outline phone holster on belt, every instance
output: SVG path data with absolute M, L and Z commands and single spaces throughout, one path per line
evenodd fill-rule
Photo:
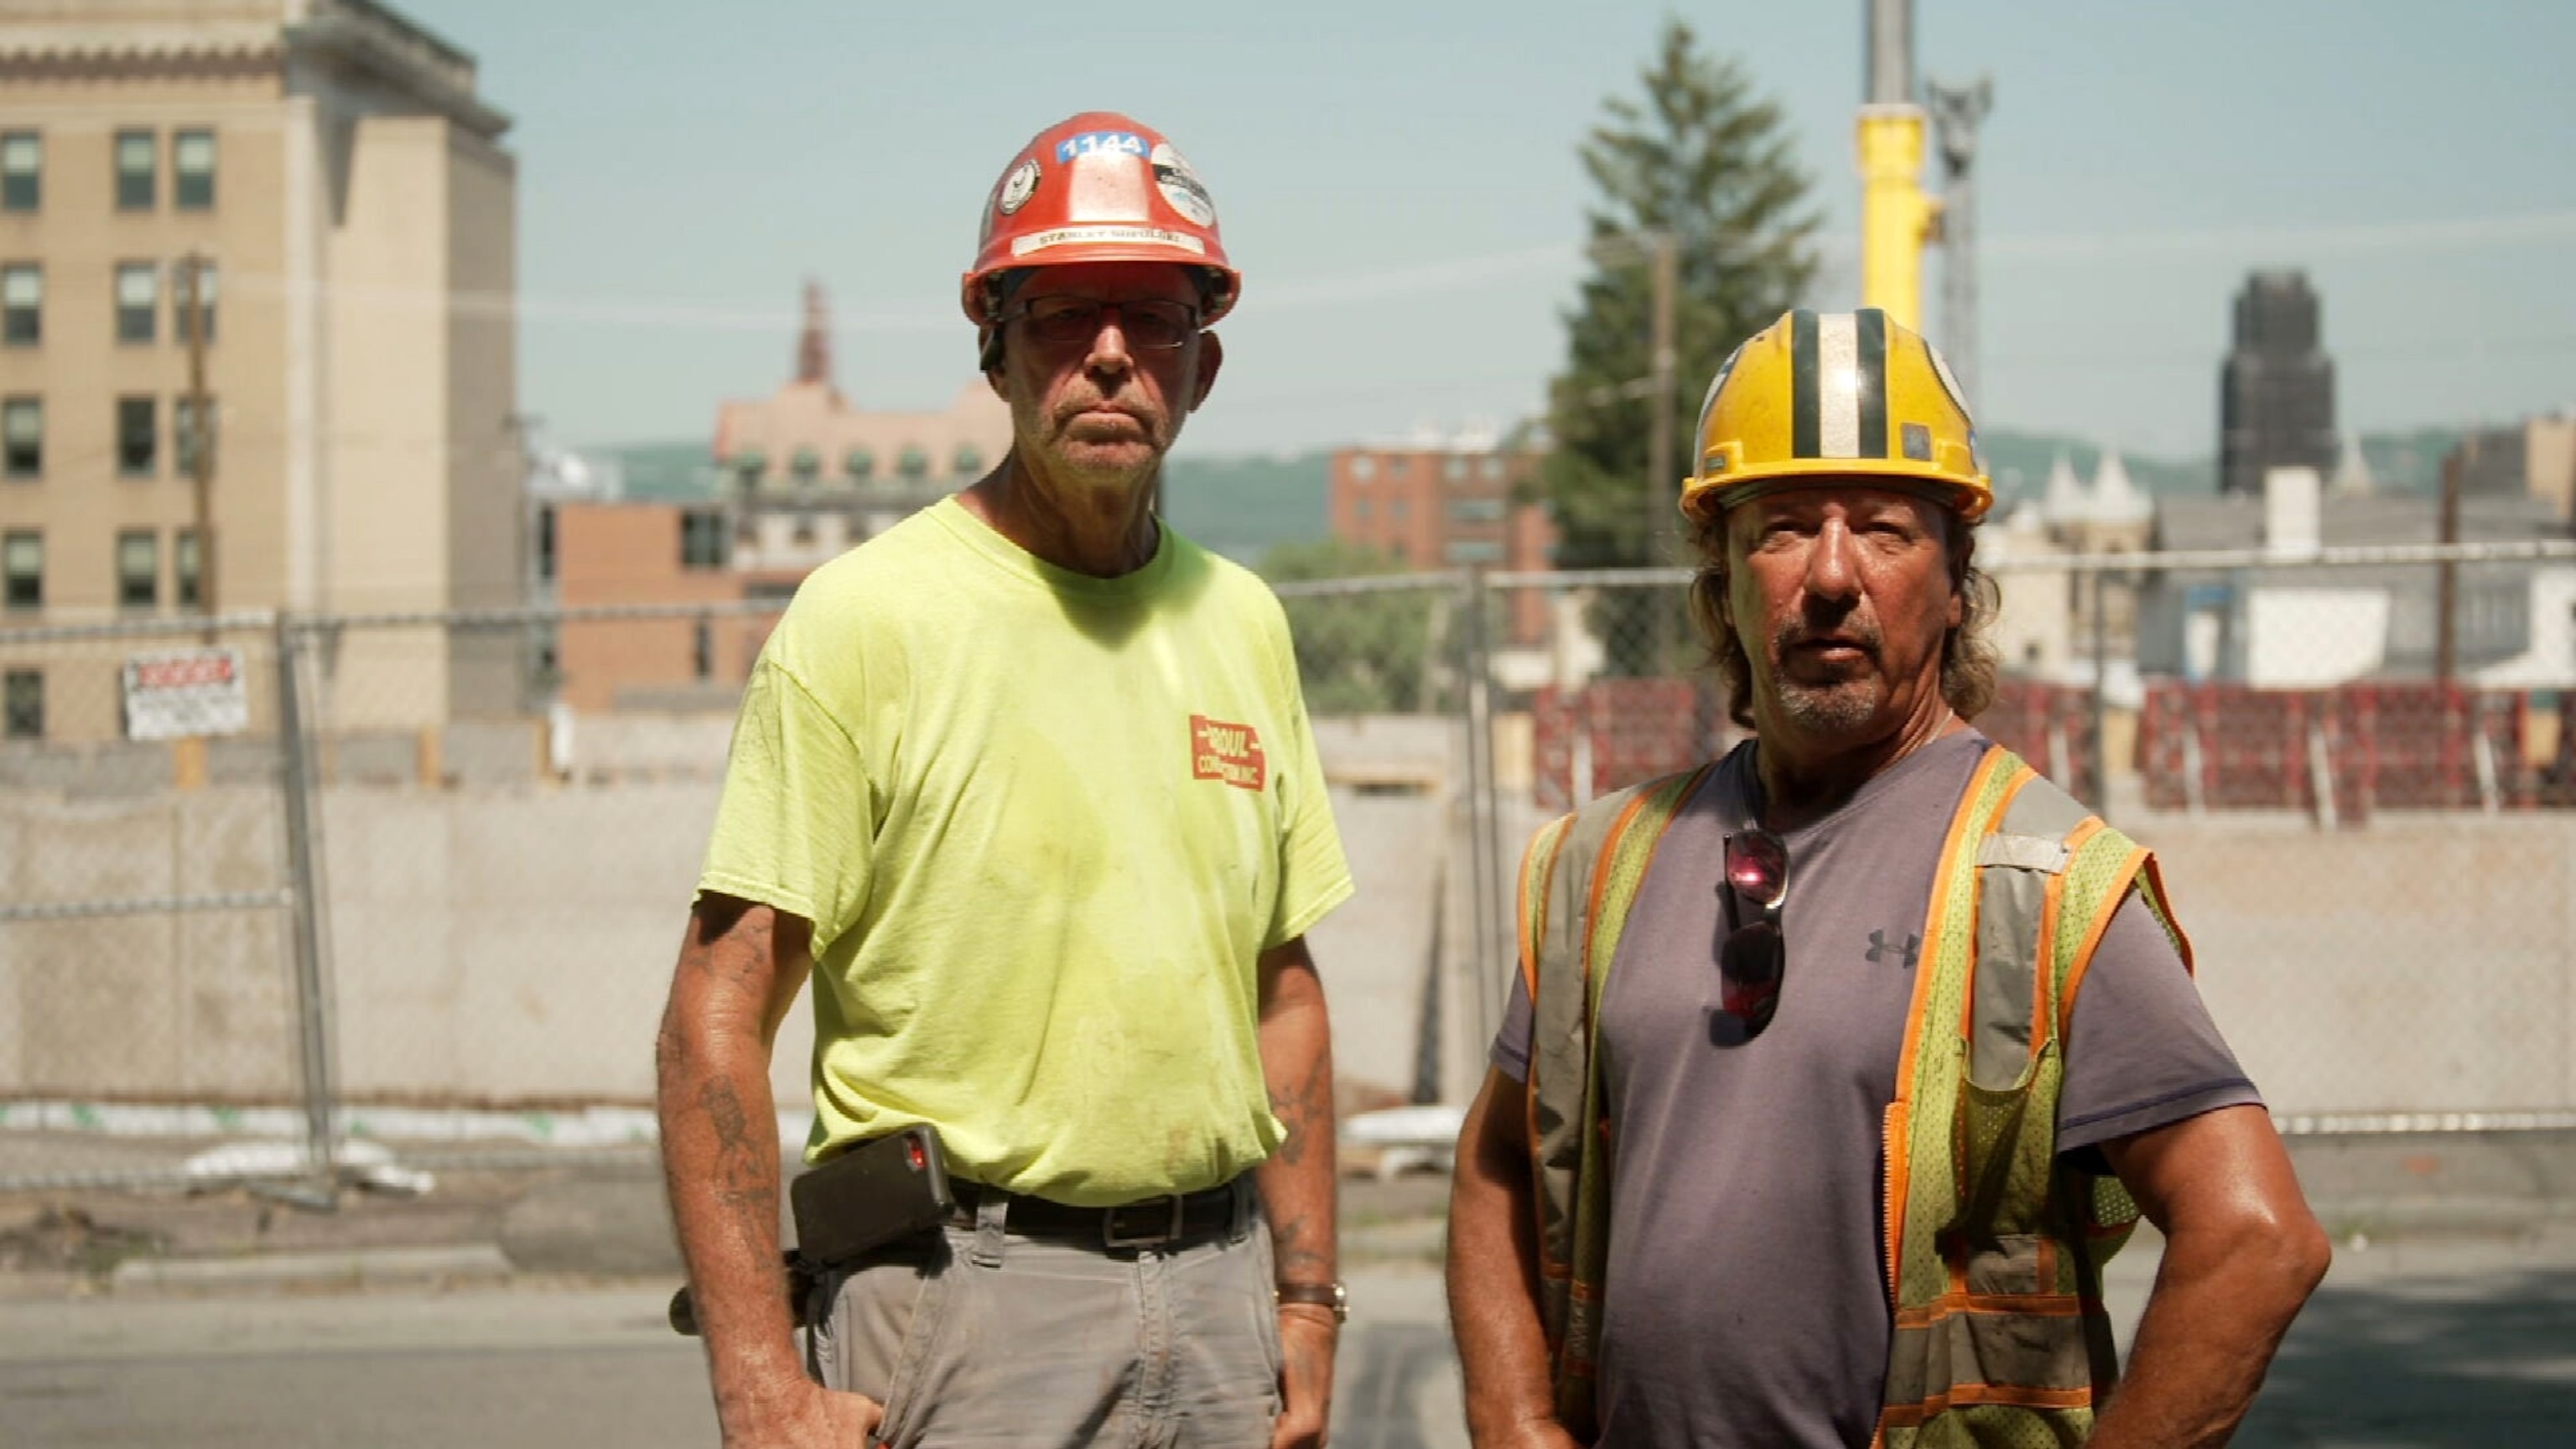
M 948 1220 L 955 1208 L 938 1133 L 929 1125 L 918 1125 L 859 1143 L 793 1179 L 789 1191 L 798 1240 L 797 1253 L 810 1267 L 825 1268 L 845 1264 L 876 1248 L 935 1228 Z

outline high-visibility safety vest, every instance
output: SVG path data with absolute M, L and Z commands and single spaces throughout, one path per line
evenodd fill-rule
M 2090 1175 L 2058 1160 L 2055 1133 L 2065 1034 L 2082 977 L 2119 902 L 2134 887 L 2190 965 L 2152 857 L 1999 745 L 1983 756 L 1952 819 L 1937 869 L 1883 1148 L 1887 1201 L 1883 1267 L 1893 1294 L 1894 1337 L 1874 1444 L 1889 1449 L 2082 1444 L 2118 1372 L 2099 1271 L 2127 1238 L 2139 1211 L 2115 1178 Z M 1716 768 L 1709 765 L 1603 797 L 1540 830 L 1525 853 L 1519 882 L 1520 959 L 1533 1010 L 1528 1092 L 1540 1262 L 1540 1301 L 1560 1421 L 1581 1438 L 1595 1434 L 1595 1379 L 1608 1246 L 1613 1139 L 1596 1039 L 1600 1003 L 1624 924 L 1663 832 Z

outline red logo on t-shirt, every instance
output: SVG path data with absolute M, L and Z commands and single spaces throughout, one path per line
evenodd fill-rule
M 1190 719 L 1192 771 L 1195 779 L 1221 781 L 1225 784 L 1257 792 L 1266 788 L 1266 759 L 1256 730 L 1249 725 L 1220 722 L 1195 713 Z

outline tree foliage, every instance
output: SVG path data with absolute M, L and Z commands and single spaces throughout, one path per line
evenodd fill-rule
M 1433 656 L 1439 647 L 1440 591 L 1416 588 L 1392 588 L 1365 592 L 1284 598 L 1305 696 L 1312 713 L 1326 715 L 1427 710 L 1439 705 L 1430 695 L 1439 676 Z M 1350 579 L 1405 572 L 1405 564 L 1383 551 L 1337 539 L 1276 545 L 1264 554 L 1258 571 L 1273 584 Z
M 1677 266 L 1672 460 L 1678 475 L 1697 451 L 1689 436 L 1706 384 L 1737 344 L 1803 298 L 1817 271 L 1812 239 L 1821 222 L 1808 207 L 1811 179 L 1794 161 L 1792 138 L 1777 103 L 1759 94 L 1738 62 L 1703 52 L 1687 23 L 1668 20 L 1653 61 L 1640 72 L 1643 99 L 1612 97 L 1578 153 L 1600 197 L 1587 216 L 1595 269 L 1568 313 L 1568 361 L 1551 386 L 1550 424 L 1554 439 L 1544 478 L 1562 535 L 1556 561 L 1567 568 L 1669 562 L 1651 554 L 1645 491 L 1652 417 L 1652 266 L 1644 237 L 1663 232 L 1675 237 Z M 1677 497 L 1675 478 L 1653 480 L 1663 498 Z M 1661 531 L 1674 528 L 1667 506 Z

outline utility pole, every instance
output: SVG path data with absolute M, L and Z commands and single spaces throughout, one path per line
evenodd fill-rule
M 203 256 L 193 250 L 178 262 L 177 291 L 189 367 L 188 418 L 185 439 L 189 446 L 189 470 L 193 487 L 197 565 L 198 611 L 211 621 L 217 612 L 215 541 L 212 514 L 215 431 L 206 384 L 206 330 L 203 280 L 207 265 Z M 210 646 L 219 643 L 210 621 L 204 641 Z
M 1979 366 L 1978 326 L 1979 294 L 1974 164 L 1982 121 L 1993 107 L 1992 79 L 1981 76 L 1972 86 L 1950 88 L 1931 80 L 1924 87 L 1935 138 L 1943 163 L 1944 182 L 1938 228 L 1945 255 L 1941 349 L 1973 410 L 1979 399 Z
M 1677 238 L 1670 230 L 1659 230 L 1648 235 L 1652 298 L 1650 375 L 1652 388 L 1642 564 L 1651 568 L 1668 561 L 1673 551 L 1666 545 L 1675 515 L 1673 445 L 1675 425 L 1674 391 L 1676 367 Z M 1666 609 L 1649 609 L 1646 657 L 1650 672 L 1659 674 L 1666 666 Z
M 1862 303 L 1885 311 L 1897 324 L 1921 331 L 1921 254 L 1939 215 L 1939 205 L 1924 195 L 1920 182 L 1924 153 L 1925 114 L 1915 99 L 1911 32 L 1912 0 L 1863 0 L 1866 10 L 1865 100 L 1858 118 L 1859 167 L 1863 181 L 1862 244 Z
M 2454 677 L 2456 650 L 2457 563 L 2445 557 L 2437 566 L 2435 682 L 2448 685 Z M 2472 439 L 2463 439 L 2445 458 L 2442 466 L 2438 542 L 2446 547 L 2459 542 L 2459 520 L 2464 467 L 2473 447 Z

